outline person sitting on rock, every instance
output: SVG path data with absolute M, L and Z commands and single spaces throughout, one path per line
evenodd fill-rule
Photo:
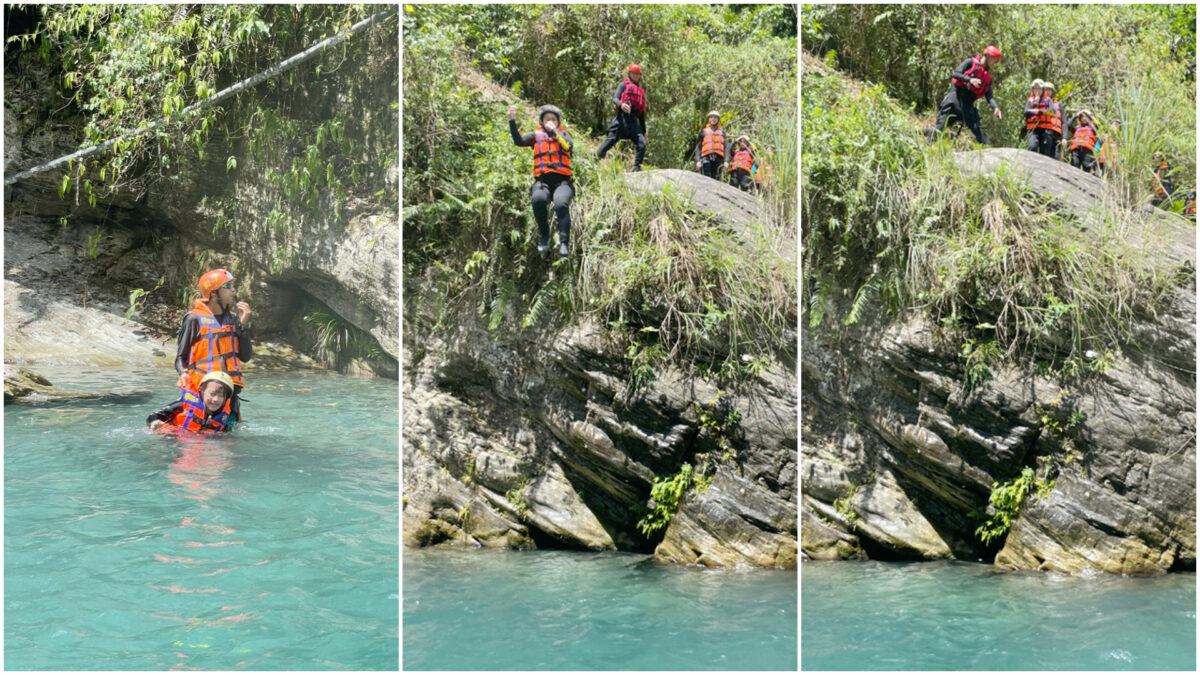
M 235 386 L 230 375 L 223 371 L 211 371 L 202 378 L 196 391 L 184 390 L 180 400 L 150 414 L 146 421 L 151 431 L 162 433 L 186 432 L 199 433 L 231 432 L 237 420 L 231 407 Z
M 1048 81 L 1043 81 L 1043 113 L 1039 125 L 1044 131 L 1041 147 L 1041 153 L 1056 160 L 1060 158 L 1061 143 L 1063 139 L 1063 114 L 1061 105 L 1054 95 L 1056 91 L 1055 85 Z
M 980 117 L 975 105 L 978 98 L 985 98 L 998 119 L 1002 119 L 1002 113 L 993 96 L 991 69 L 1002 60 L 1002 55 L 999 49 L 989 44 L 983 54 L 968 58 L 951 74 L 951 88 L 939 106 L 939 112 L 935 128 L 928 134 L 931 142 L 941 135 L 948 121 L 953 119 L 970 129 L 979 144 L 988 145 L 990 141 L 982 128 Z
M 606 138 L 596 153 L 596 159 L 603 159 L 610 148 L 623 139 L 632 140 L 636 146 L 636 151 L 633 172 L 641 171 L 641 167 L 646 151 L 648 137 L 645 120 L 647 97 L 645 91 L 640 84 L 642 70 L 639 64 L 631 64 L 627 70 L 627 75 L 618 86 L 612 100 L 617 110 L 616 116 L 608 128 Z
M 754 188 L 754 183 L 751 177 L 751 170 L 755 163 L 754 154 L 750 146 L 750 140 L 747 136 L 743 135 L 737 139 L 737 149 L 733 151 L 732 157 L 727 166 L 730 176 L 730 184 L 746 192 L 751 192 Z
M 253 351 L 245 323 L 251 314 L 250 306 L 245 302 L 238 302 L 236 292 L 232 287 L 233 275 L 225 269 L 215 269 L 203 275 L 197 284 L 202 295 L 183 319 L 177 343 L 176 369 L 179 374 L 177 385 L 183 392 L 196 391 L 201 378 L 212 371 L 226 371 L 233 382 L 232 409 L 237 420 L 241 422 L 239 394 L 244 386 L 242 363 L 251 359 Z
M 693 156 L 697 170 L 707 177 L 717 180 L 720 168 L 724 163 L 729 151 L 729 142 L 726 138 L 724 130 L 720 125 L 720 114 L 715 110 L 709 112 L 706 119 L 707 123 L 698 136 L 695 150 Z
M 1082 110 L 1072 119 L 1071 165 L 1088 173 L 1094 173 L 1096 166 L 1094 154 L 1097 141 L 1096 126 L 1090 111 Z
M 555 209 L 559 239 L 559 256 L 568 256 L 570 231 L 570 204 L 574 195 L 571 160 L 573 145 L 572 137 L 562 126 L 562 111 L 554 105 L 543 105 L 538 111 L 538 126 L 532 134 L 520 135 L 515 119 L 517 110 L 514 105 L 509 108 L 509 130 L 515 145 L 534 148 L 534 182 L 531 189 L 531 202 L 539 233 L 538 252 L 543 254 L 548 251 L 550 243 L 548 216 L 548 204 L 552 201 Z
M 1173 180 L 1171 176 L 1172 169 L 1162 152 L 1155 152 L 1153 156 L 1154 161 L 1157 165 L 1153 173 L 1151 199 L 1161 207 L 1166 208 L 1170 206 L 1173 193 Z
M 1033 152 L 1041 153 L 1042 136 L 1049 134 L 1041 126 L 1045 112 L 1044 103 L 1043 83 L 1041 79 L 1035 79 L 1031 84 L 1030 92 L 1024 108 L 1025 122 L 1023 129 L 1027 149 Z

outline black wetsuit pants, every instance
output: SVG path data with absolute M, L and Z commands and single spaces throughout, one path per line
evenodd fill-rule
M 989 146 L 990 142 L 982 128 L 979 114 L 975 106 L 975 98 L 966 87 L 953 86 L 940 105 L 938 117 L 935 129 L 936 133 L 930 134 L 930 142 L 941 134 L 951 119 L 957 120 L 969 129 L 974 135 L 978 143 Z
M 703 175 L 715 180 L 719 180 L 719 171 L 724 162 L 724 157 L 716 153 L 703 156 L 700 161 L 701 166 L 700 171 Z
M 636 148 L 634 167 L 640 168 L 646 152 L 647 143 L 645 136 L 638 123 L 622 122 L 619 115 L 610 125 L 607 131 L 607 136 L 605 140 L 597 151 L 597 157 L 603 159 L 608 151 L 620 140 L 626 139 L 634 141 Z
M 568 243 L 570 230 L 570 203 L 574 195 L 573 182 L 570 177 L 559 174 L 549 173 L 536 179 L 531 189 L 531 201 L 539 232 L 539 242 L 549 242 L 548 206 L 552 200 L 556 216 L 560 243 Z
M 1094 173 L 1096 164 L 1096 161 L 1092 151 L 1086 148 L 1081 147 L 1072 150 L 1071 165 L 1088 173 Z
M 731 172 L 730 180 L 730 184 L 746 192 L 754 192 L 754 182 L 749 171 L 742 169 L 737 169 Z

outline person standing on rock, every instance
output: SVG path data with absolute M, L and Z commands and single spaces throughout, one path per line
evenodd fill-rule
M 607 130 L 607 137 L 596 153 L 597 159 L 603 159 L 610 148 L 623 139 L 632 140 L 636 146 L 636 151 L 633 172 L 639 172 L 645 155 L 647 143 L 647 132 L 645 120 L 645 113 L 647 98 L 645 91 L 640 84 L 642 70 L 639 64 L 631 64 L 627 70 L 627 75 L 618 86 L 612 100 L 616 108 L 616 116 Z
M 719 171 L 729 153 L 729 142 L 726 138 L 724 130 L 720 125 L 720 115 L 716 110 L 708 112 L 707 123 L 698 136 L 695 150 L 693 156 L 697 170 L 707 177 L 718 180 Z
M 1003 59 L 1000 50 L 990 44 L 981 55 L 977 55 L 967 59 L 951 74 L 952 87 L 940 105 L 936 127 L 929 132 L 929 138 L 931 142 L 941 135 L 949 120 L 954 119 L 972 131 L 978 143 L 985 145 L 991 144 L 982 128 L 980 118 L 974 103 L 980 98 L 985 98 L 998 119 L 1002 119 L 1002 114 L 993 96 L 991 69 Z
M 746 192 L 751 192 L 754 188 L 754 183 L 750 173 L 755 163 L 754 155 L 751 149 L 749 137 L 742 135 L 737 140 L 737 149 L 733 153 L 728 165 L 728 169 L 730 176 L 730 184 Z
M 1121 124 L 1120 120 L 1113 120 L 1112 125 L 1113 133 L 1105 136 L 1101 139 L 1099 147 L 1096 154 L 1099 167 L 1099 175 L 1105 176 L 1116 171 L 1117 153 L 1118 146 L 1116 142 L 1116 137 L 1120 134 L 1121 128 Z
M 1054 84 L 1043 80 L 1043 112 L 1040 127 L 1044 130 L 1043 143 L 1041 147 L 1041 153 L 1058 161 L 1060 155 L 1061 142 L 1063 137 L 1063 117 L 1061 105 L 1054 96 L 1056 90 Z
M 196 391 L 185 389 L 179 400 L 149 415 L 147 421 L 150 430 L 161 433 L 172 432 L 183 432 L 206 433 L 232 431 L 236 421 L 236 415 L 231 409 L 234 387 L 232 378 L 225 371 L 212 371 L 204 376 L 199 383 Z
M 1045 111 L 1043 107 L 1044 103 L 1043 82 L 1039 79 L 1035 79 L 1031 84 L 1031 89 L 1024 108 L 1025 122 L 1023 132 L 1025 136 L 1026 146 L 1029 151 L 1041 153 L 1043 135 L 1048 135 L 1041 127 Z
M 1096 125 L 1090 111 L 1082 110 L 1072 119 L 1071 132 L 1072 139 L 1070 150 L 1072 154 L 1071 165 L 1088 173 L 1095 173 L 1096 163 L 1094 155 L 1097 139 Z
M 768 161 L 774 158 L 775 148 L 772 144 L 765 147 L 764 155 L 756 165 L 754 173 L 754 178 L 756 189 L 760 194 L 766 189 L 771 186 L 772 166 Z
M 548 251 L 550 244 L 548 216 L 548 204 L 553 200 L 559 236 L 559 255 L 565 257 L 569 250 L 570 220 L 570 204 L 574 194 L 571 159 L 573 144 L 570 134 L 561 126 L 562 114 L 560 109 L 552 105 L 543 105 L 538 111 L 538 127 L 533 134 L 520 135 L 515 119 L 517 110 L 514 105 L 509 108 L 509 130 L 515 145 L 534 148 L 534 181 L 531 191 L 531 202 L 539 233 L 538 252 L 543 254 Z
M 233 391 L 230 405 L 236 420 L 241 422 L 239 394 L 244 387 L 242 363 L 251 359 L 253 354 L 251 343 L 245 324 L 251 313 L 249 303 L 237 301 L 236 293 L 231 286 L 234 276 L 224 268 L 205 273 L 198 282 L 201 298 L 196 300 L 193 309 L 184 315 L 177 343 L 175 367 L 179 375 L 177 384 L 184 393 L 198 391 L 199 384 L 206 375 L 215 371 L 227 372 L 231 379 Z
M 1171 175 L 1172 169 L 1162 152 L 1155 152 L 1153 156 L 1156 167 L 1153 173 L 1152 182 L 1152 201 L 1156 202 L 1160 207 L 1166 208 L 1170 206 L 1174 187 Z

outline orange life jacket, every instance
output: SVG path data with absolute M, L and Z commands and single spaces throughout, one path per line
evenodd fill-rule
M 1026 130 L 1030 131 L 1041 127 L 1043 116 L 1046 111 L 1040 107 L 1042 105 L 1043 97 L 1036 97 L 1031 94 L 1027 99 L 1027 104 L 1030 102 L 1037 102 L 1034 113 L 1027 118 L 1026 123 Z
M 757 167 L 755 178 L 755 182 L 758 184 L 769 184 L 771 177 L 771 166 L 765 163 L 761 163 Z
M 964 74 L 967 78 L 976 78 L 980 79 L 980 86 L 974 87 L 968 83 L 964 84 L 956 80 L 951 75 L 951 83 L 956 86 L 965 87 L 974 95 L 976 99 L 985 96 L 988 89 L 991 83 L 991 76 L 988 70 L 984 68 L 981 55 L 976 55 L 971 58 L 972 64 Z
M 1037 118 L 1036 124 L 1036 128 L 1049 130 L 1056 134 L 1062 135 L 1062 126 L 1061 107 L 1056 100 L 1048 97 L 1043 97 L 1041 107 L 1041 111 Z
M 706 126 L 703 131 L 704 136 L 701 148 L 701 158 L 713 154 L 724 157 L 725 153 L 725 137 L 723 129 L 719 127 L 715 129 Z
M 1106 138 L 1101 145 L 1097 157 L 1098 161 L 1102 164 L 1111 165 L 1115 163 L 1116 157 L 1116 146 L 1113 138 Z
M 228 372 L 236 387 L 245 386 L 238 354 L 238 338 L 235 333 L 235 324 L 231 314 L 225 315 L 224 323 L 218 321 L 209 309 L 204 301 L 198 299 L 190 313 L 198 319 L 199 337 L 192 345 L 187 367 L 191 380 L 191 390 L 197 390 L 201 379 L 209 372 L 216 370 Z
M 534 159 L 534 176 L 539 177 L 547 173 L 556 173 L 568 176 L 572 175 L 570 150 L 564 150 L 561 146 L 558 135 L 552 137 L 539 127 L 535 130 Z
M 1162 182 L 1165 172 L 1169 171 L 1169 164 L 1164 161 L 1154 170 L 1154 176 L 1152 181 L 1153 193 L 1155 197 L 1167 197 L 1168 195 Z
M 733 160 L 731 164 L 730 171 L 740 170 L 750 171 L 753 164 L 750 151 L 746 149 L 740 149 L 734 152 Z
M 198 393 L 193 390 L 184 390 L 182 398 L 184 405 L 175 415 L 173 419 L 159 428 L 157 433 L 175 433 L 183 431 L 195 433 L 204 433 L 225 432 L 231 430 L 236 418 L 231 411 L 231 397 L 226 400 L 222 409 L 213 415 L 208 414 Z
M 1196 201 L 1196 191 L 1194 190 L 1188 193 L 1185 200 L 1185 204 L 1183 212 L 1184 215 L 1194 216 L 1197 214 Z
M 1084 148 L 1090 151 L 1094 151 L 1096 142 L 1096 134 L 1094 128 L 1090 126 L 1083 125 L 1075 128 L 1070 150 L 1074 150 L 1078 148 Z

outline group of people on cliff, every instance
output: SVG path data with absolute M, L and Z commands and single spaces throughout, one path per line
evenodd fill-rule
M 205 433 L 230 432 L 241 418 L 239 395 L 245 386 L 241 363 L 249 360 L 253 353 L 246 322 L 251 313 L 249 303 L 237 300 L 233 274 L 224 269 L 215 269 L 201 276 L 198 283 L 200 298 L 196 299 L 192 310 L 185 314 L 177 341 L 175 365 L 178 376 L 176 383 L 181 392 L 178 400 L 150 414 L 146 421 L 151 431 L 162 433 Z
M 516 123 L 517 107 L 510 106 L 508 112 L 510 134 L 515 145 L 533 148 L 534 180 L 529 197 L 538 229 L 538 253 L 545 254 L 550 248 L 549 207 L 553 204 L 557 225 L 560 257 L 568 256 L 570 245 L 570 205 L 575 193 L 572 162 L 574 141 L 563 125 L 563 113 L 557 106 L 546 104 L 537 110 L 538 125 L 532 133 L 521 134 Z M 730 184 L 746 192 L 758 193 L 770 185 L 772 169 L 768 159 L 773 156 L 774 146 L 766 145 L 765 156 L 759 157 L 750 138 L 744 135 L 730 141 L 721 124 L 721 114 L 712 110 L 706 117 L 706 124 L 698 135 L 693 155 L 696 170 L 717 181 L 722 167 L 727 171 Z M 592 159 L 598 162 L 621 140 L 634 142 L 635 154 L 632 172 L 641 172 L 647 148 L 646 112 L 648 99 L 642 84 L 642 67 L 631 63 L 611 100 L 616 113 L 607 130 L 606 137 Z
M 1064 147 L 1070 154 L 1069 163 L 1082 171 L 1102 177 L 1115 171 L 1118 159 L 1118 139 L 1121 133 L 1121 120 L 1113 120 L 1108 130 L 1103 131 L 1091 110 L 1082 109 L 1066 121 L 1065 132 L 1063 107 L 1055 96 L 1057 90 L 1053 83 L 1037 78 L 1032 81 L 1024 109 L 1024 120 L 1021 132 L 1027 150 L 1058 160 Z M 925 133 L 931 142 L 941 136 L 949 122 L 957 122 L 968 128 L 980 144 L 988 145 L 989 141 L 976 108 L 976 101 L 982 98 L 986 100 L 996 118 L 1002 119 L 1002 113 L 992 93 L 992 70 L 1002 59 L 1001 50 L 990 44 L 983 52 L 965 60 L 951 74 L 951 88 L 939 106 L 936 126 Z M 1174 189 L 1170 166 L 1162 152 L 1156 152 L 1154 156 L 1155 167 L 1150 184 L 1150 199 L 1162 206 L 1170 206 Z M 1185 199 L 1183 214 L 1196 217 L 1194 188 Z

